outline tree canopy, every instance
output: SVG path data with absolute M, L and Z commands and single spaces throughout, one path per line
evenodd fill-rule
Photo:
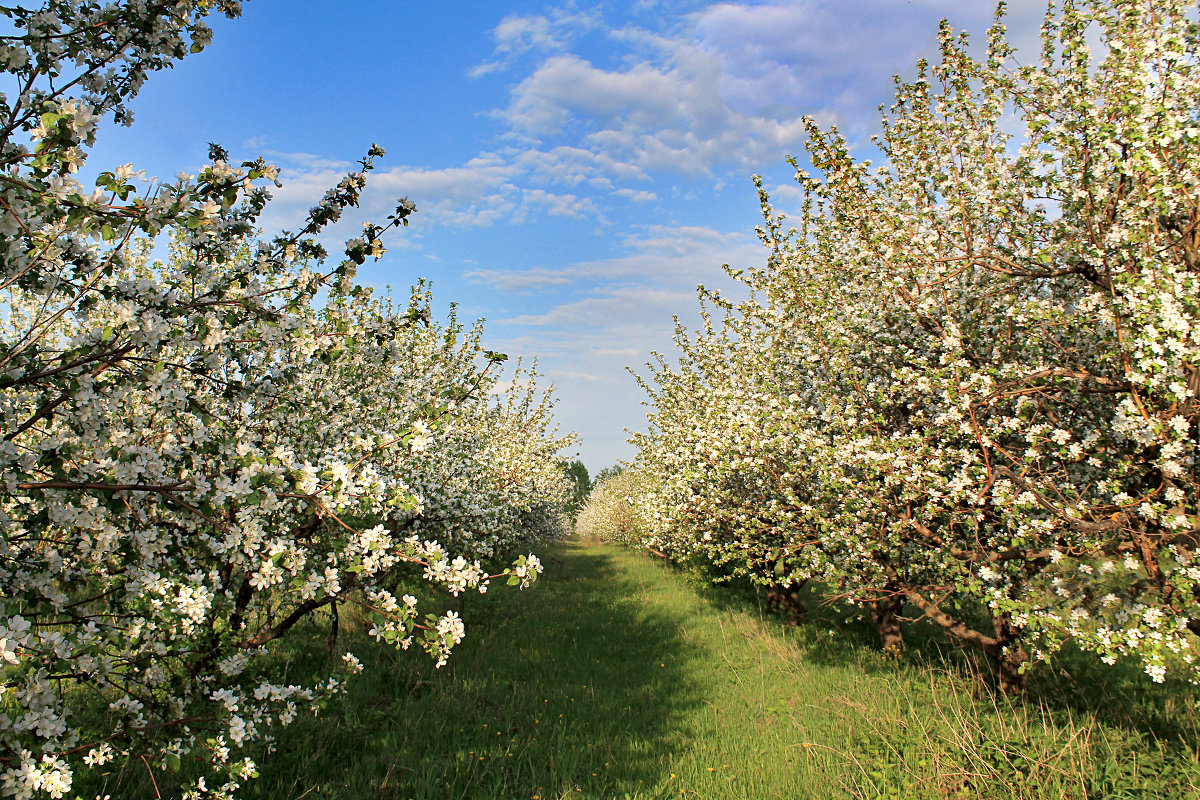
M 1187 2 L 1083 0 L 1049 8 L 1038 59 L 1016 55 L 1005 39 L 1002 5 L 981 60 L 970 57 L 967 35 L 940 27 L 940 61 L 920 64 L 915 81 L 901 82 L 876 144 L 882 163 L 856 160 L 840 134 L 809 122 L 809 153 L 817 175 L 796 169 L 804 199 L 791 228 L 760 187 L 767 266 L 733 273 L 751 292 L 745 303 L 702 291 L 706 322 L 697 331 L 677 330 L 678 363 L 661 356 L 645 384 L 653 404 L 649 432 L 636 437 L 643 543 L 676 559 L 708 562 L 765 584 L 786 586 L 810 579 L 871 612 L 889 648 L 903 645 L 898 616 L 906 606 L 996 659 L 1002 689 L 1019 690 L 1026 669 L 1070 641 L 1108 663 L 1136 658 L 1150 679 L 1195 678 L 1200 644 L 1200 569 L 1197 565 L 1200 410 L 1200 37 Z

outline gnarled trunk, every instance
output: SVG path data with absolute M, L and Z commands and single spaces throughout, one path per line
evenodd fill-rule
M 872 620 L 879 635 L 883 652 L 896 654 L 903 650 L 904 642 L 900 616 L 903 606 L 903 598 L 899 595 L 882 596 L 874 601 L 866 603 Z
M 909 588 L 905 593 L 906 598 L 923 612 L 925 616 L 959 639 L 979 647 L 992 661 L 995 667 L 998 687 L 1004 695 L 1018 695 L 1025 689 L 1025 676 L 1020 669 L 1029 662 L 1029 657 L 1021 642 L 1023 630 L 1012 623 L 1011 616 L 1006 613 L 992 616 L 993 636 L 972 629 L 969 625 L 945 612 L 920 592 Z

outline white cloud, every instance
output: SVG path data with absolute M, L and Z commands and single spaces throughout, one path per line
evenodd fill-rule
M 482 153 L 457 167 L 385 167 L 373 173 L 364 197 L 362 218 L 377 218 L 391 211 L 396 197 L 407 196 L 419 205 L 415 232 L 430 224 L 475 227 L 526 221 L 545 215 L 607 222 L 597 190 L 634 203 L 654 202 L 659 194 L 638 184 L 655 175 L 710 175 L 720 167 L 765 171 L 780 165 L 785 154 L 800 152 L 804 138 L 799 109 L 817 113 L 821 124 L 848 118 L 864 130 L 876 104 L 887 97 L 890 74 L 910 68 L 917 55 L 930 52 L 937 16 L 950 13 L 956 22 L 981 31 L 990 19 L 991 2 L 963 3 L 952 0 L 916 0 L 901 9 L 891 0 L 863 0 L 852 14 L 830 0 L 798 0 L 785 3 L 719 4 L 694 17 L 693 30 L 667 23 L 671 36 L 633 27 L 604 30 L 596 13 L 567 9 L 539 15 L 509 15 L 494 29 L 495 57 L 510 67 L 516 57 L 532 54 L 541 59 L 513 89 L 507 106 L 496 113 L 527 146 Z M 312 153 L 267 153 L 283 167 L 284 184 L 263 222 L 268 229 L 291 225 L 354 165 Z M 619 48 L 614 68 L 600 67 L 570 50 L 584 32 L 599 32 Z M 1040 15 L 1031 10 L 1041 0 L 1013 0 L 1010 19 L 1026 40 Z M 341 225 L 330 234 L 353 236 L 357 226 Z M 775 194 L 784 202 L 794 200 L 794 191 L 781 187 Z
M 740 266 L 761 263 L 764 258 L 761 247 L 751 232 L 722 232 L 702 226 L 670 226 L 650 225 L 628 233 L 621 242 L 626 254 L 610 258 L 577 262 L 557 269 L 538 267 L 510 269 L 492 268 L 472 270 L 464 275 L 467 279 L 488 285 L 500 291 L 527 292 L 549 287 L 629 285 L 632 281 L 650 287 L 669 287 L 673 290 L 681 289 L 694 298 L 695 287 L 720 271 L 722 263 Z
M 273 140 L 273 137 L 267 134 L 262 134 L 250 137 L 242 143 L 242 149 L 254 151 L 261 150 L 267 147 L 269 143 Z
M 636 203 L 652 202 L 657 200 L 658 196 L 653 192 L 628 188 L 626 187 L 614 190 L 612 194 L 618 197 L 622 197 Z
M 531 176 L 546 183 L 563 184 L 573 186 L 584 184 L 600 188 L 610 188 L 613 180 L 644 180 L 649 177 L 640 167 L 616 159 L 607 155 L 576 146 L 561 145 L 545 150 L 535 148 L 515 149 L 509 151 L 514 164 L 530 172 Z
M 532 135 L 557 134 L 573 114 L 583 114 L 594 118 L 604 125 L 625 121 L 636 127 L 657 127 L 679 122 L 688 112 L 678 91 L 686 81 L 685 77 L 666 73 L 648 63 L 637 64 L 625 71 L 615 72 L 599 69 L 578 56 L 568 54 L 553 57 L 545 62 L 515 90 L 513 102 L 508 111 L 509 120 L 524 132 Z
M 561 51 L 582 32 L 593 26 L 597 21 L 589 14 L 557 9 L 546 15 L 525 15 L 509 14 L 492 31 L 495 47 L 492 61 L 485 62 L 473 68 L 468 74 L 473 79 L 508 67 L 514 59 L 531 51 Z
M 555 382 L 568 381 L 575 381 L 588 383 L 613 384 L 617 384 L 622 381 L 611 375 L 601 375 L 584 372 L 565 370 L 549 370 L 545 374 Z
M 836 112 L 855 127 L 874 122 L 876 105 L 887 100 L 893 74 L 911 75 L 918 57 L 937 58 L 936 33 L 939 19 L 946 16 L 955 27 L 971 31 L 973 42 L 983 42 L 985 29 L 991 24 L 995 4 L 989 0 L 915 0 L 901 5 L 894 0 L 858 0 L 852 6 L 831 0 L 800 0 L 793 2 L 752 4 L 722 3 L 707 10 L 697 21 L 695 36 L 699 48 L 722 62 L 721 96 L 735 108 L 748 114 L 782 107 L 799 108 L 810 114 L 819 109 Z M 1045 0 L 1013 0 L 1009 5 L 1010 38 L 1030 60 L 1037 54 L 1036 33 L 1045 10 Z
M 592 196 L 580 192 L 555 192 L 529 184 L 538 182 L 566 184 L 585 190 L 613 191 L 613 181 L 602 176 L 596 159 L 580 157 L 583 152 L 567 148 L 545 153 L 522 151 L 511 148 L 502 153 L 483 152 L 460 166 L 437 168 L 402 166 L 370 171 L 357 219 L 380 220 L 394 209 L 397 198 L 407 197 L 416 204 L 419 212 L 413 219 L 416 232 L 430 225 L 477 228 L 506 222 L 525 223 L 543 216 L 585 219 L 608 224 L 602 208 Z M 281 169 L 282 188 L 273 191 L 274 198 L 261 222 L 269 230 L 296 226 L 305 212 L 357 165 L 303 153 L 273 153 Z M 346 222 L 331 228 L 331 236 L 357 236 L 357 222 L 352 233 Z M 652 193 L 631 189 L 628 196 L 638 202 L 655 198 Z M 566 169 L 559 180 L 552 180 L 556 165 L 575 164 L 575 172 Z
M 805 138 L 802 115 L 812 116 L 823 128 L 838 123 L 854 142 L 878 127 L 877 107 L 890 99 L 892 74 L 911 74 L 918 57 L 936 58 L 937 19 L 948 15 L 952 24 L 972 30 L 978 43 L 992 19 L 992 0 L 915 0 L 901 5 L 894 0 L 860 0 L 851 7 L 834 0 L 793 0 L 789 2 L 719 3 L 692 17 L 665 15 L 664 33 L 631 26 L 603 31 L 618 51 L 611 67 L 599 64 L 572 50 L 570 39 L 554 34 L 556 23 L 545 17 L 513 17 L 497 28 L 497 52 L 542 52 L 541 63 L 512 88 L 508 106 L 494 114 L 508 125 L 511 137 L 533 143 L 532 154 L 522 155 L 545 180 L 573 184 L 600 179 L 624 180 L 655 174 L 709 175 L 723 166 L 763 172 L 780 164 L 786 154 L 801 155 Z M 1041 18 L 1042 0 L 1012 0 L 1008 20 L 1014 42 L 1027 54 L 1036 53 L 1036 32 Z M 587 16 L 588 31 L 604 30 L 597 17 Z
M 522 53 L 532 49 L 561 49 L 563 44 L 555 33 L 556 25 L 549 18 L 540 15 L 530 16 L 509 15 L 503 19 L 493 31 L 497 53 L 505 54 Z
M 694 302 L 695 293 L 653 287 L 638 286 L 599 289 L 593 296 L 557 306 L 545 313 L 524 315 L 496 321 L 501 325 L 524 326 L 576 326 L 609 328 L 617 325 L 626 326 L 628 330 L 643 331 L 652 326 L 646 317 L 665 318 Z
M 642 352 L 636 348 L 599 348 L 594 352 L 599 356 L 613 356 L 625 358 L 641 356 Z
M 539 189 L 523 189 L 523 200 L 528 208 L 539 207 L 543 209 L 552 216 L 579 218 L 589 217 L 598 221 L 603 221 L 603 216 L 599 208 L 594 201 L 586 197 L 579 197 L 574 194 L 555 194 Z M 523 220 L 522 214 L 513 219 L 518 222 Z
M 776 214 L 783 213 L 790 217 L 798 214 L 805 197 L 804 191 L 795 182 L 785 184 L 778 184 L 768 189 L 768 193 L 773 210 Z
M 397 199 L 407 197 L 417 205 L 419 213 L 412 219 L 417 228 L 432 224 L 466 227 L 485 227 L 510 217 L 522 207 L 522 191 L 510 181 L 517 176 L 518 170 L 498 155 L 484 153 L 461 166 L 438 169 L 404 166 L 378 169 L 368 174 L 367 186 L 361 198 L 359 211 L 351 210 L 356 220 L 380 221 L 394 210 Z M 280 160 L 282 188 L 274 190 L 274 198 L 262 220 L 263 227 L 272 231 L 284 227 L 294 228 L 307 209 L 315 205 L 329 188 L 336 185 L 346 173 L 358 167 L 343 162 L 329 161 L 305 154 L 276 154 L 287 157 Z M 335 238 L 357 235 L 358 221 L 347 220 L 330 229 L 329 235 Z
M 517 271 L 508 271 L 492 269 L 473 270 L 465 273 L 464 278 L 472 281 L 489 285 L 498 290 L 512 292 L 526 292 L 575 283 L 579 274 L 565 270 L 556 270 L 539 267 Z
M 274 162 L 278 165 L 292 165 L 300 171 L 335 170 L 344 173 L 354 168 L 354 163 L 346 160 L 329 158 L 319 155 L 301 152 L 283 152 L 268 149 L 263 151 L 264 158 Z M 282 174 L 283 178 L 287 175 L 286 170 Z
M 518 170 L 499 156 L 486 153 L 469 160 L 463 166 L 437 169 L 403 167 L 378 171 L 371 176 L 368 186 L 373 196 L 392 197 L 400 193 L 413 200 L 427 219 L 445 219 L 453 224 L 490 224 L 496 221 L 497 215 L 513 207 L 518 190 L 511 182 Z
M 632 233 L 625 239 L 625 245 L 643 254 L 652 254 L 691 259 L 699 255 L 710 255 L 714 250 L 722 252 L 738 252 L 740 245 L 748 243 L 751 237 L 742 232 L 722 232 L 703 226 L 680 226 L 644 225 L 639 232 Z
M 623 173 L 643 174 L 651 171 L 697 175 L 708 174 L 719 163 L 755 168 L 778 163 L 787 153 L 800 150 L 805 134 L 797 114 L 779 119 L 744 114 L 734 110 L 720 97 L 721 62 L 688 42 L 643 36 L 660 52 L 657 57 L 637 60 L 618 70 L 605 70 L 572 53 L 548 57 L 534 72 L 513 89 L 511 102 L 502 115 L 515 133 L 535 140 L 566 139 L 568 147 L 592 153 L 592 165 L 620 166 Z M 638 38 L 623 30 L 619 39 L 636 43 Z

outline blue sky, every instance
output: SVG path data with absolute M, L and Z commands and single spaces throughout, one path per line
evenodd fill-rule
M 420 208 L 411 226 L 389 240 L 390 254 L 360 271 L 360 280 L 404 295 L 417 278 L 430 278 L 439 307 L 456 302 L 464 318 L 484 317 L 492 348 L 536 359 L 557 390 L 560 425 L 581 435 L 577 451 L 592 471 L 633 455 L 625 430 L 644 428 L 643 394 L 625 368 L 643 370 L 652 350 L 671 352 L 672 315 L 694 322 L 696 285 L 727 286 L 721 265 L 761 265 L 766 259 L 753 234 L 760 213 L 750 175 L 759 173 L 784 211 L 797 196 L 785 156 L 803 157 L 802 115 L 837 124 L 864 154 L 878 124 L 876 107 L 890 100 L 892 74 L 910 75 L 917 57 L 931 56 L 940 17 L 983 38 L 994 3 L 982 0 L 803 0 L 714 4 L 679 0 L 608 3 L 474 2 L 404 3 L 381 0 L 248 0 L 239 20 L 217 19 L 212 47 L 151 78 L 134 103 L 134 127 L 103 129 L 88 166 L 97 170 L 128 162 L 164 179 L 203 164 L 209 141 L 223 144 L 237 161 L 261 155 L 281 167 L 283 185 L 262 221 L 268 232 L 296 225 L 305 212 L 376 141 L 388 150 L 368 186 L 360 216 L 345 219 L 333 233 L 353 237 L 365 220 L 381 220 L 405 194 Z M 1040 0 L 1015 0 L 1008 5 L 1013 39 L 1023 53 L 1037 53 L 1033 37 L 1045 7 Z

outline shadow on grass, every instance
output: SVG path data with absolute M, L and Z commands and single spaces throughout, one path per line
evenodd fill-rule
M 701 688 L 693 685 L 673 666 L 686 656 L 674 620 L 654 611 L 636 580 L 614 566 L 612 554 L 570 544 L 554 549 L 545 578 L 527 592 L 493 590 L 496 596 L 472 597 L 466 608 L 468 635 L 444 669 L 435 672 L 420 654 L 390 652 L 358 634 L 342 641 L 370 667 L 322 718 L 298 722 L 281 737 L 279 752 L 264 761 L 263 776 L 247 785 L 246 798 L 398 798 L 402 799 L 616 797 L 662 782 L 665 759 L 687 740 L 672 722 L 702 701 Z
M 800 618 L 790 620 L 769 609 L 765 588 L 753 585 L 749 581 L 738 579 L 715 583 L 712 576 L 699 569 L 671 564 L 660 560 L 660 564 L 690 585 L 710 608 L 725 613 L 741 613 L 756 617 L 764 629 L 794 645 L 798 656 L 815 663 L 839 665 L 852 662 L 870 672 L 893 669 L 896 661 L 878 652 L 878 638 L 870 624 L 862 618 L 859 611 L 838 603 L 827 603 L 818 588 L 810 584 L 799 589 L 798 596 L 804 610 Z
M 793 643 L 799 659 L 825 666 L 854 666 L 870 676 L 932 671 L 947 673 L 947 678 L 972 687 L 975 696 L 994 695 L 993 665 L 981 652 L 958 641 L 913 609 L 908 609 L 911 621 L 904 625 L 906 648 L 899 657 L 882 654 L 875 630 L 860 609 L 825 600 L 820 587 L 809 584 L 798 592 L 805 611 L 800 619 L 789 621 L 767 609 L 765 590 L 744 581 L 716 584 L 703 570 L 661 563 L 691 584 L 710 607 L 723 611 L 755 614 L 768 631 Z M 1025 694 L 1018 698 L 995 697 L 1001 707 L 1014 702 L 1042 707 L 1062 721 L 1085 715 L 1110 728 L 1124 731 L 1138 738 L 1200 753 L 1200 689 L 1178 679 L 1162 685 L 1151 683 L 1136 663 L 1125 661 L 1112 666 L 1101 664 L 1096 656 L 1068 645 L 1048 663 L 1033 667 Z M 986 622 L 979 620 L 980 629 L 986 629 Z

